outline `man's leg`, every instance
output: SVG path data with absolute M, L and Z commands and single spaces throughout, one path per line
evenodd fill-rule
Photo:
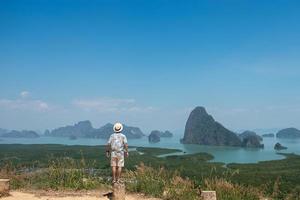
M 118 166 L 117 171 L 117 180 L 116 178 L 117 182 L 121 177 L 122 167 Z
M 116 180 L 117 174 L 116 166 L 112 166 L 112 180 L 114 183 L 117 179 Z

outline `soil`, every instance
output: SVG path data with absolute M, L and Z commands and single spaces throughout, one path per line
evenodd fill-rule
M 53 191 L 11 191 L 9 196 L 5 197 L 2 197 L 1 200 L 108 200 L 108 198 L 103 196 L 103 194 L 107 193 L 107 191 L 82 191 L 78 192 L 70 191 L 59 191 L 61 192 Z M 126 200 L 159 200 L 161 199 L 146 197 L 141 194 L 127 194 L 126 196 Z

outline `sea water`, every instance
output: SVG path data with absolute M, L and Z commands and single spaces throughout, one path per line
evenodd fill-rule
M 179 155 L 196 153 L 201 152 L 206 152 L 214 156 L 213 162 L 236 163 L 256 163 L 260 161 L 275 160 L 284 158 L 284 156 L 277 154 L 278 152 L 287 153 L 295 153 L 300 155 L 300 139 L 290 139 L 268 138 L 263 138 L 263 143 L 265 147 L 263 149 L 255 148 L 248 148 L 217 146 L 182 144 L 180 142 L 180 138 L 183 136 L 175 136 L 171 138 L 161 138 L 161 141 L 157 143 L 149 143 L 147 136 L 140 139 L 129 139 L 128 141 L 130 146 L 143 147 L 157 147 L 164 148 L 179 149 L 183 151 L 174 153 L 167 155 Z M 107 140 L 103 139 L 81 138 L 74 140 L 70 140 L 69 138 L 55 137 L 40 137 L 38 138 L 31 139 L 25 138 L 1 138 L 0 144 L 53 144 L 76 145 L 106 145 Z M 278 142 L 285 146 L 289 148 L 286 150 L 278 151 L 274 150 L 274 145 Z

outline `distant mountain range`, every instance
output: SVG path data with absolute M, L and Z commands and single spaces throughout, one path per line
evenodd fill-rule
M 93 127 L 90 121 L 86 120 L 87 121 L 81 121 L 75 124 L 57 128 L 51 131 L 47 130 L 46 130 L 44 134 L 45 136 L 56 137 L 67 137 L 71 138 L 72 137 L 77 138 L 81 137 L 88 138 L 99 138 L 108 139 L 109 137 L 113 132 L 113 124 L 109 123 L 99 128 L 93 128 Z M 144 136 L 143 132 L 137 127 L 134 127 L 123 125 L 123 129 L 122 133 L 129 139 L 138 138 L 140 138 Z
M 24 130 L 20 131 L 14 130 L 8 131 L 10 130 L 2 129 L 0 127 L 0 137 L 13 138 L 36 138 L 40 137 L 39 134 L 34 131 L 30 130 Z
M 185 127 L 184 136 L 181 140 L 182 143 L 191 144 L 219 145 L 230 146 L 255 147 L 264 147 L 260 142 L 262 141 L 262 137 L 258 136 L 255 132 L 248 131 L 238 134 L 227 129 L 220 123 L 214 120 L 212 116 L 207 113 L 204 107 L 196 107 L 190 114 Z M 113 132 L 113 124 L 108 123 L 99 128 L 94 128 L 89 120 L 81 121 L 73 125 L 69 125 L 45 131 L 43 136 L 54 137 L 68 137 L 72 139 L 81 138 L 98 138 L 107 139 Z M 0 137 L 13 138 L 37 138 L 41 136 L 37 132 L 30 130 L 8 130 L 0 128 Z M 138 127 L 134 127 L 125 125 L 122 133 L 126 135 L 128 139 L 141 138 L 146 135 Z M 293 128 L 286 128 L 288 129 L 283 129 L 277 132 L 276 137 L 279 138 L 300 138 L 300 130 Z M 156 141 L 155 137 L 151 137 L 154 135 L 160 137 L 173 137 L 172 133 L 168 131 L 161 131 L 155 130 L 151 136 L 150 141 Z M 274 134 L 264 134 L 263 137 L 270 137 Z

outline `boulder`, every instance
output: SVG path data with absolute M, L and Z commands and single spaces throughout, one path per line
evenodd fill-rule
M 201 199 L 204 200 L 217 200 L 217 198 L 216 191 L 201 191 Z

